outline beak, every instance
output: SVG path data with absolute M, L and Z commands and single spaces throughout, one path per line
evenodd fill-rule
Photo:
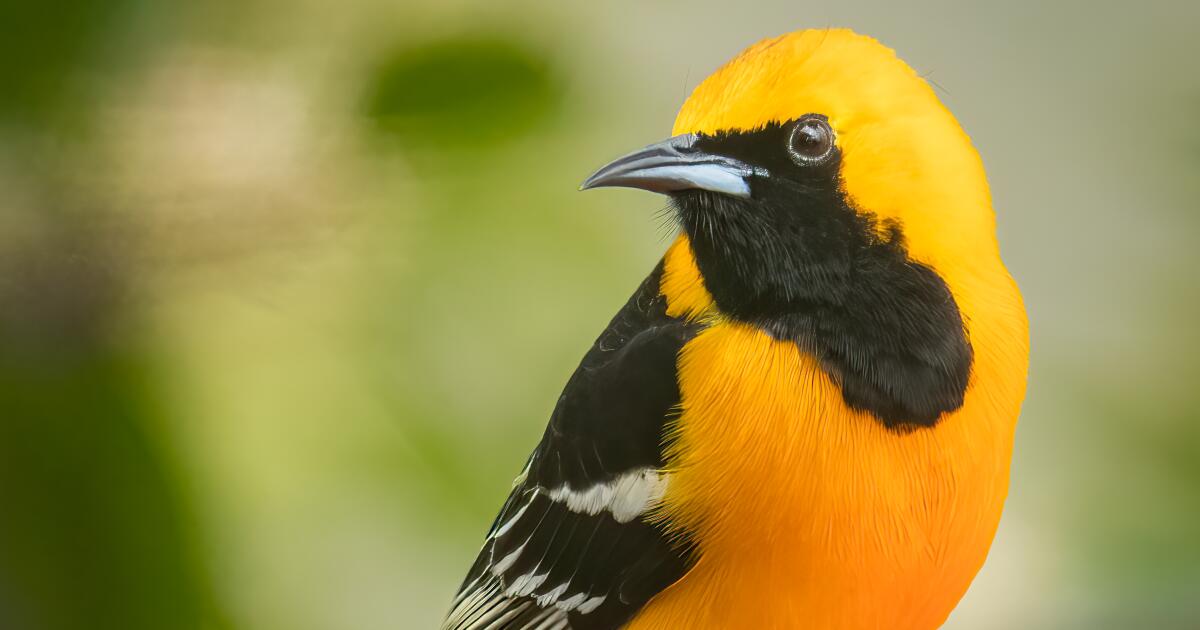
M 580 190 L 602 187 L 632 187 L 659 193 L 672 193 L 687 190 L 700 189 L 740 197 L 751 197 L 749 178 L 754 175 L 763 176 L 767 174 L 765 169 L 751 166 L 735 159 L 702 151 L 696 147 L 697 134 L 685 134 L 676 136 L 621 157 L 598 170 L 581 184 Z

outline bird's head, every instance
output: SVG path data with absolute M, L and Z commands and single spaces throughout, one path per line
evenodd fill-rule
M 582 187 L 623 186 L 669 194 L 709 292 L 722 312 L 748 319 L 766 318 L 801 305 L 845 303 L 842 293 L 859 290 L 853 279 L 880 257 L 897 256 L 932 270 L 945 280 L 977 261 L 998 260 L 989 192 L 980 159 L 965 134 L 925 80 L 877 40 L 842 29 L 802 31 L 766 40 L 749 48 L 700 84 L 678 113 L 673 137 L 613 161 L 586 180 Z
M 841 389 L 848 406 L 871 413 L 892 428 L 931 426 L 963 405 L 974 365 L 974 344 L 1017 357 L 1026 337 L 1020 298 L 999 257 L 989 191 L 982 164 L 965 133 L 922 77 L 874 39 L 841 29 L 802 31 L 757 43 L 706 79 L 685 103 L 675 123 L 674 136 L 612 162 L 587 179 L 582 187 L 627 186 L 667 194 L 684 232 L 665 260 L 662 286 L 669 313 L 724 318 L 756 327 L 779 340 L 790 340 L 816 358 Z

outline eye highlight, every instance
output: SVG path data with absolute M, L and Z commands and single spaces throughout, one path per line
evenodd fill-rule
M 797 122 L 789 135 L 787 149 L 792 160 L 799 165 L 804 166 L 822 162 L 833 152 L 834 142 L 834 132 L 824 117 L 805 117 Z

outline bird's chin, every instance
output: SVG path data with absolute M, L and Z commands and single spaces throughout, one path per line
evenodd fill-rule
M 701 221 L 707 216 L 722 216 L 734 211 L 744 204 L 744 199 L 721 193 L 700 189 L 689 189 L 670 194 L 672 206 L 680 220 L 685 222 L 685 228 L 689 220 Z

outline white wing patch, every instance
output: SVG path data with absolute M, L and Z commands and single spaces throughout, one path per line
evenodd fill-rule
M 587 614 L 592 612 L 604 602 L 607 596 L 597 596 L 588 599 L 579 604 L 578 609 L 581 614 Z
M 524 548 L 524 543 L 510 553 L 503 557 L 491 567 L 492 572 L 495 576 L 499 577 L 513 565 L 519 557 Z
M 520 597 L 529 595 L 548 578 L 549 573 L 537 574 L 530 572 L 530 573 L 522 575 L 515 579 L 509 587 L 505 590 L 505 594 L 511 597 Z
M 465 597 L 457 599 L 453 608 L 443 625 L 443 630 L 508 630 L 506 624 L 524 613 L 528 613 L 535 604 L 534 600 L 516 601 L 507 598 L 500 590 L 499 581 L 492 581 Z M 566 611 L 551 606 L 535 614 L 523 622 L 521 628 L 532 630 L 569 630 L 569 621 Z
M 582 614 L 587 614 L 593 611 L 605 601 L 606 596 L 602 595 L 589 598 L 586 593 L 577 593 L 577 594 L 560 601 L 554 603 L 555 607 L 565 612 L 573 610 L 577 610 Z
M 565 503 L 569 510 L 579 513 L 594 515 L 606 510 L 610 512 L 615 520 L 621 523 L 628 523 L 661 501 L 667 489 L 668 476 L 652 468 L 642 468 L 622 474 L 609 482 L 594 485 L 584 490 L 573 490 L 566 485 L 547 491 L 548 498 L 559 503 Z
M 540 595 L 532 594 L 548 580 L 549 572 L 537 565 L 527 573 L 509 580 L 503 578 L 504 573 L 514 565 L 527 547 L 523 544 L 494 561 L 484 574 L 459 595 L 444 628 L 479 630 L 499 628 L 533 606 L 544 609 L 525 628 L 566 629 L 568 622 L 567 613 L 573 611 L 586 615 L 605 603 L 606 595 L 590 596 L 585 591 L 563 598 L 569 588 L 569 582 L 559 584 Z M 490 534 L 489 539 L 497 539 L 505 535 L 519 522 L 535 499 L 541 495 L 573 512 L 593 516 L 607 511 L 618 523 L 629 523 L 657 505 L 665 494 L 670 476 L 648 467 L 632 470 L 609 481 L 578 490 L 565 485 L 550 489 L 536 486 L 524 492 L 525 503 Z M 529 466 L 517 479 L 516 485 L 525 482 Z
M 594 515 L 606 510 L 610 512 L 615 520 L 621 523 L 628 523 L 659 503 L 666 491 L 670 476 L 652 468 L 642 468 L 625 473 L 610 481 L 594 485 L 584 490 L 574 490 L 565 485 L 552 489 L 535 487 L 528 491 L 524 505 L 511 517 L 493 531 L 489 538 L 499 538 L 509 531 L 521 518 L 538 494 L 544 493 L 551 501 L 564 504 L 573 512 Z M 518 477 L 518 482 L 523 481 L 524 473 Z
M 535 488 L 528 498 L 526 503 L 507 521 L 499 527 L 491 534 L 490 538 L 498 538 L 504 535 L 514 525 L 515 525 L 527 510 L 539 491 Z

